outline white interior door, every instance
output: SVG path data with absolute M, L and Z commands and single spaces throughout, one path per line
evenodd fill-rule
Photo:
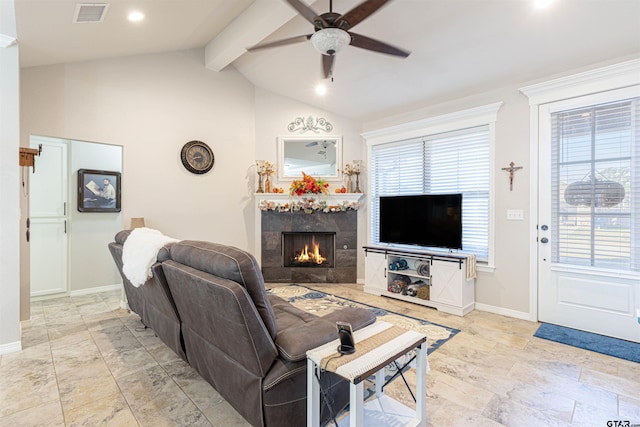
M 43 147 L 41 155 L 36 159 L 36 171 L 30 177 L 29 201 L 30 207 L 30 276 L 31 296 L 38 296 L 64 292 L 68 291 L 68 226 L 67 217 L 68 213 L 67 198 L 68 189 L 67 154 L 67 145 L 65 141 L 39 137 L 32 137 L 30 145 L 35 148 L 41 143 Z
M 636 87 L 539 106 L 539 143 L 538 320 L 633 341 L 640 342 L 640 325 L 638 321 L 640 301 L 640 89 Z

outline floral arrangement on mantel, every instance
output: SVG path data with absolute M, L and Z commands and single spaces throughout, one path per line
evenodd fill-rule
M 300 211 L 310 214 L 316 211 L 327 213 L 336 212 L 340 212 L 350 210 L 357 210 L 359 206 L 358 202 L 354 202 L 344 201 L 338 204 L 329 205 L 326 200 L 320 200 L 311 197 L 309 198 L 301 198 L 300 200 L 290 201 L 284 204 L 272 201 L 262 200 L 259 205 L 259 210 L 264 211 L 293 212 Z
M 274 166 L 271 162 L 264 160 L 256 160 L 256 171 L 258 175 L 258 187 L 255 193 L 264 193 L 265 191 L 262 186 L 262 177 L 265 176 L 266 178 L 265 182 L 266 192 L 270 192 L 271 188 L 270 175 L 274 173 Z
M 351 176 L 356 175 L 356 188 L 353 192 L 357 193 L 361 193 L 359 186 L 359 176 L 361 172 L 361 168 L 362 160 L 355 160 L 351 163 L 346 163 L 344 167 L 341 172 L 347 177 L 347 192 L 352 192 L 352 187 L 352 183 Z
M 304 194 L 327 194 L 327 189 L 329 185 L 325 180 L 313 177 L 302 172 L 303 179 L 298 180 L 294 180 L 290 187 L 290 194 L 293 195 L 301 196 Z
M 257 172 L 260 175 L 266 175 L 268 176 L 273 174 L 274 172 L 274 164 L 266 160 L 256 160 Z
M 360 173 L 360 165 L 361 161 L 353 161 L 353 164 L 349 163 L 346 163 L 343 170 L 342 171 L 345 175 L 350 176 L 355 175 Z

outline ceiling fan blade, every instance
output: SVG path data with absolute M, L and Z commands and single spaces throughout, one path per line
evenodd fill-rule
M 247 51 L 251 51 L 256 50 L 280 46 L 292 44 L 309 40 L 312 35 L 300 35 L 302 36 L 297 36 L 272 42 L 268 42 L 260 44 L 247 48 Z
M 322 57 L 322 63 L 324 78 L 330 78 L 332 75 L 332 70 L 334 62 L 335 55 L 321 55 Z
M 338 18 L 335 22 L 336 27 L 346 30 L 355 26 L 375 12 L 386 3 L 390 0 L 366 0 Z
M 350 32 L 352 39 L 350 45 L 353 46 L 377 52 L 396 56 L 405 57 L 405 58 L 409 56 L 410 52 L 406 51 L 382 42 L 362 35 Z
M 305 145 L 307 147 L 311 147 L 316 145 L 319 143 L 316 141 L 312 141 L 314 142 L 311 142 Z
M 299 0 L 285 0 L 291 6 L 302 16 L 308 21 L 314 25 L 323 28 L 327 25 L 323 18 L 317 14 L 309 7 L 303 3 Z M 322 25 L 317 25 L 320 23 Z

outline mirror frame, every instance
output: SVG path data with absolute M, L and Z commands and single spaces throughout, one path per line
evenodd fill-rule
M 342 136 L 338 135 L 308 136 L 297 136 L 291 135 L 289 136 L 279 136 L 277 145 L 278 151 L 278 160 L 277 164 L 278 174 L 278 180 L 285 180 L 301 178 L 301 175 L 286 175 L 284 170 L 285 148 L 285 143 L 289 141 L 300 141 L 301 143 L 305 143 L 321 139 L 324 140 L 334 140 L 336 144 L 336 169 L 335 174 L 316 176 L 315 177 L 324 179 L 328 181 L 341 181 L 342 155 Z

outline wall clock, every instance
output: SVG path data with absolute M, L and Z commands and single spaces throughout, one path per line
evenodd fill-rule
M 206 173 L 212 169 L 215 160 L 213 152 L 207 144 L 203 142 L 194 140 L 187 143 L 182 147 L 181 154 L 181 161 L 185 168 L 189 171 L 196 174 L 202 174 Z

